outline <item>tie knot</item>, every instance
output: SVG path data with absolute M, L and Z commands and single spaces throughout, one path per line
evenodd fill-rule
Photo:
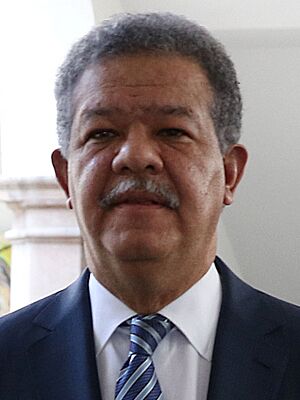
M 131 319 L 130 328 L 130 353 L 149 355 L 152 355 L 157 346 L 167 333 L 172 329 L 173 325 L 168 319 L 158 314 L 151 314 L 149 315 L 137 315 Z

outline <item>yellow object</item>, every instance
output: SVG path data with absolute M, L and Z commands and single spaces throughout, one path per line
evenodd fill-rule
M 4 259 L 4 260 L 8 266 L 9 267 L 10 267 L 11 261 L 11 245 L 2 238 L 0 236 L 0 257 Z
M 9 312 L 10 288 L 10 272 L 11 250 L 11 246 L 0 238 L 0 316 L 8 312 Z

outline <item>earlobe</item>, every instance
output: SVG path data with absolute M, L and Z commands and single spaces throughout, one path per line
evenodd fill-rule
M 57 179 L 60 185 L 64 191 L 67 197 L 69 198 L 68 176 L 68 162 L 62 155 L 60 149 L 55 149 L 57 150 L 54 150 L 51 157 L 52 161 L 52 164 L 54 168 Z
M 244 146 L 237 144 L 229 148 L 224 157 L 225 184 L 225 189 L 223 203 L 226 206 L 232 204 L 235 191 L 243 175 L 246 163 L 247 163 L 248 155 L 247 151 Z

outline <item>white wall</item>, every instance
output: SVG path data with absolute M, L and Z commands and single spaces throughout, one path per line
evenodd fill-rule
M 300 115 L 299 111 L 300 99 L 300 42 L 296 33 L 292 36 L 288 45 L 283 46 L 274 39 L 273 44 L 269 43 L 265 46 L 261 46 L 263 39 L 261 32 L 258 46 L 254 45 L 232 48 L 232 53 L 239 71 L 245 106 L 244 117 L 243 140 L 251 152 L 247 173 L 239 192 L 236 204 L 224 214 L 223 220 L 230 238 L 241 273 L 246 280 L 261 288 L 278 296 L 300 304 L 300 215 L 299 211 L 300 197 Z
M 94 16 L 91 2 L 87 0 L 36 0 L 18 1 L 8 0 L 0 2 L 0 52 L 1 56 L 0 71 L 0 103 L 2 154 L 2 174 L 8 176 L 42 176 L 53 175 L 50 159 L 51 149 L 57 148 L 56 129 L 56 112 L 53 92 L 55 76 L 57 70 L 71 44 L 78 38 L 88 31 L 94 23 Z
M 107 17 L 113 13 L 122 11 L 129 12 L 151 12 L 160 11 L 173 12 L 184 15 L 192 19 L 197 20 L 212 30 L 251 29 L 279 29 L 299 27 L 300 23 L 299 15 L 300 13 L 299 0 L 199 0 L 174 0 L 170 1 L 166 0 L 113 0 L 109 1 L 99 0 L 93 0 L 96 19 L 99 22 L 103 17 Z

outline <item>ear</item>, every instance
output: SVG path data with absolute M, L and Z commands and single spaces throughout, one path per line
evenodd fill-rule
M 64 191 L 68 199 L 69 197 L 68 176 L 68 162 L 63 156 L 61 153 L 60 149 L 55 149 L 57 150 L 54 150 L 51 157 L 52 161 L 52 164 L 54 168 L 57 179 L 60 185 Z
M 243 145 L 237 144 L 232 146 L 231 146 L 223 157 L 225 174 L 225 189 L 223 202 L 224 206 L 232 204 L 235 191 L 243 175 L 246 163 L 247 163 L 248 155 L 247 151 Z

